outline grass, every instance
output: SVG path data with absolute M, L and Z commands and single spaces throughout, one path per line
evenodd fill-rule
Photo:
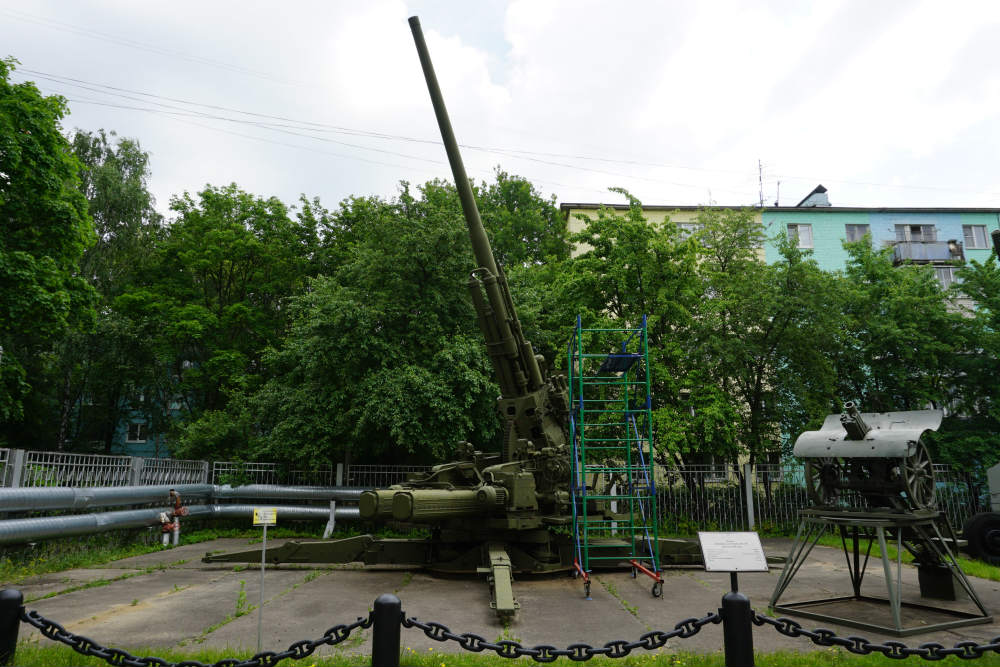
M 839 649 L 827 648 L 808 653 L 785 651 L 769 653 L 757 653 L 755 661 L 758 667 L 785 667 L 792 665 L 807 667 L 880 667 L 921 663 L 921 659 L 913 657 L 905 660 L 893 660 L 881 655 L 858 656 Z M 527 658 L 514 661 L 483 653 L 446 653 L 438 650 L 416 651 L 406 648 L 402 653 L 400 663 L 404 667 L 507 667 L 539 664 Z M 702 654 L 683 652 L 664 655 L 638 652 L 621 659 L 595 658 L 585 663 L 593 667 L 720 667 L 726 663 L 721 652 Z M 23 642 L 18 646 L 15 663 L 20 667 L 62 667 L 69 665 L 84 667 L 105 667 L 108 663 L 97 658 L 81 656 L 67 646 L 44 646 Z M 182 651 L 174 649 L 153 649 L 133 652 L 136 656 L 157 656 L 170 662 L 195 661 L 209 664 L 228 658 L 245 660 L 253 656 L 252 650 L 203 649 L 195 651 Z M 358 655 L 337 655 L 325 657 L 312 656 L 301 661 L 289 660 L 277 663 L 283 667 L 354 667 L 359 664 L 368 664 L 368 657 L 359 660 Z M 934 663 L 948 667 L 968 663 L 954 656 Z M 561 657 L 552 664 L 562 667 L 580 664 Z
M 50 592 L 43 595 L 26 597 L 24 601 L 26 604 L 35 601 L 52 598 L 57 596 L 81 590 L 105 586 L 112 583 L 148 574 L 159 571 L 164 571 L 169 567 L 183 564 L 188 561 L 186 559 L 167 564 L 158 564 L 140 569 L 133 572 L 127 572 L 115 577 L 107 578 L 101 578 L 89 581 L 76 585 Z M 175 592 L 182 589 L 175 584 Z
M 957 560 L 960 567 L 966 575 L 994 581 L 1000 581 L 1000 567 L 960 556 Z M 840 536 L 827 533 L 820 537 L 818 544 L 839 549 L 843 548 Z M 898 554 L 894 541 L 887 540 L 888 559 L 895 561 Z M 872 545 L 871 558 L 881 558 L 881 550 L 877 542 Z M 910 553 L 904 550 L 901 559 L 903 563 L 912 563 L 914 559 Z M 860 544 L 861 553 L 863 558 L 867 546 L 865 541 L 861 539 Z M 848 548 L 852 548 L 850 539 L 847 540 Z

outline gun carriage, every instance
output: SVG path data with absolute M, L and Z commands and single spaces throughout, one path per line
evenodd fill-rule
M 923 434 L 940 426 L 943 414 L 938 410 L 861 414 L 854 402 L 846 402 L 843 414 L 828 416 L 820 430 L 803 433 L 796 442 L 793 453 L 806 461 L 806 476 L 807 490 L 814 505 L 824 507 L 861 501 L 871 508 L 890 508 L 902 511 L 935 509 L 935 482 L 932 462 L 922 438 Z

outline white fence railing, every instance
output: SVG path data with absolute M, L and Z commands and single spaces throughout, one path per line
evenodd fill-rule
M 379 488 L 406 481 L 408 475 L 427 471 L 431 466 L 395 465 L 325 465 L 310 469 L 294 469 L 274 463 L 183 460 L 31 451 L 0 448 L 0 485 L 8 487 L 71 486 L 113 486 L 198 483 L 231 484 L 279 484 L 293 486 L 341 486 Z M 654 472 L 657 494 L 657 519 L 663 531 L 689 535 L 696 530 L 743 530 L 752 528 L 768 532 L 787 532 L 795 529 L 798 510 L 809 506 L 802 463 L 749 465 L 691 466 L 681 469 L 657 466 Z M 958 530 L 973 513 L 988 511 L 987 490 L 976 486 L 972 475 L 942 465 L 935 465 L 938 504 Z

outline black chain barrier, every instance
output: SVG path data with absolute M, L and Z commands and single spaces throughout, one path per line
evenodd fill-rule
M 583 643 L 574 643 L 562 649 L 549 645 L 524 646 L 515 641 L 505 640 L 490 643 L 483 636 L 471 633 L 454 633 L 445 625 L 435 622 L 423 622 L 399 612 L 399 622 L 402 627 L 420 629 L 427 637 L 440 642 L 455 641 L 462 649 L 473 652 L 492 651 L 501 657 L 512 659 L 527 657 L 539 663 L 551 663 L 561 656 L 576 661 L 585 661 L 597 656 L 622 659 L 636 649 L 653 650 L 661 648 L 672 638 L 684 639 L 694 636 L 706 625 L 723 623 L 724 619 L 717 613 L 711 613 L 701 618 L 688 618 L 677 623 L 672 631 L 655 630 L 644 634 L 636 641 L 614 640 L 598 647 Z M 157 657 L 138 657 L 121 649 L 105 647 L 89 638 L 69 632 L 64 627 L 34 611 L 21 607 L 21 620 L 37 628 L 47 638 L 68 645 L 79 653 L 99 658 L 117 667 L 272 667 L 284 659 L 300 660 L 311 655 L 321 646 L 333 646 L 346 640 L 354 630 L 373 627 L 376 616 L 374 611 L 352 623 L 333 626 L 318 639 L 297 641 L 281 652 L 263 651 L 246 660 L 224 659 L 214 663 L 187 661 L 173 663 Z M 895 640 L 877 644 L 861 636 L 840 637 L 834 631 L 823 628 L 808 630 L 795 620 L 785 617 L 773 618 L 749 609 L 750 621 L 757 626 L 770 626 L 783 635 L 794 638 L 803 637 L 822 647 L 841 647 L 852 653 L 863 655 L 878 653 L 893 659 L 903 659 L 914 656 L 931 661 L 942 660 L 949 656 L 956 656 L 961 659 L 978 659 L 989 653 L 1000 653 L 1000 635 L 985 644 L 969 641 L 958 642 L 952 648 L 932 641 L 913 648 Z M 398 652 L 398 625 L 396 631 L 396 648 Z M 394 598 L 397 612 L 399 600 Z
M 702 618 L 691 618 L 680 621 L 670 632 L 652 631 L 641 635 L 638 641 L 613 640 L 600 647 L 593 647 L 584 643 L 573 643 L 563 650 L 549 644 L 526 647 L 515 641 L 504 640 L 493 643 L 479 635 L 471 633 L 456 634 L 440 623 L 432 622 L 425 623 L 403 615 L 401 619 L 403 627 L 421 629 L 427 637 L 442 642 L 455 641 L 465 650 L 475 652 L 489 650 L 504 658 L 530 657 L 537 662 L 546 663 L 553 662 L 559 657 L 566 657 L 574 661 L 585 661 L 597 656 L 606 656 L 610 658 L 623 658 L 636 649 L 653 650 L 663 647 L 670 638 L 686 638 L 694 636 L 707 624 L 719 624 L 722 620 L 718 613 L 711 613 Z
M 753 623 L 758 626 L 769 625 L 781 634 L 790 637 L 805 637 L 821 647 L 838 646 L 856 654 L 865 655 L 873 653 L 880 653 L 891 659 L 902 659 L 915 656 L 931 661 L 941 660 L 949 656 L 956 656 L 961 659 L 977 659 L 990 652 L 1000 653 L 1000 636 L 994 637 L 986 644 L 980 644 L 974 641 L 961 641 L 950 648 L 935 642 L 923 643 L 914 648 L 897 641 L 889 641 L 882 643 L 875 643 L 863 637 L 857 636 L 839 637 L 834 631 L 823 628 L 808 630 L 795 620 L 786 617 L 772 618 L 754 611 L 752 618 Z
M 325 645 L 335 645 L 346 640 L 355 629 L 372 627 L 373 613 L 366 618 L 359 617 L 355 622 L 348 624 L 339 624 L 328 629 L 321 638 L 314 640 L 300 640 L 290 645 L 284 652 L 264 651 L 247 660 L 225 659 L 212 663 L 204 663 L 197 661 L 169 662 L 157 657 L 137 657 L 124 650 L 105 647 L 86 637 L 69 632 L 61 625 L 32 610 L 22 610 L 21 620 L 39 629 L 44 636 L 67 645 L 82 654 L 99 658 L 117 667 L 272 667 L 284 659 L 300 660 L 309 656 L 318 648 Z

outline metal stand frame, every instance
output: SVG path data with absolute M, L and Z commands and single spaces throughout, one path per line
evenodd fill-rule
M 770 605 L 775 611 L 867 630 L 902 636 L 949 628 L 993 622 L 991 618 L 956 559 L 958 540 L 942 511 L 926 511 L 906 513 L 826 510 L 811 508 L 799 512 L 800 522 L 795 540 L 771 598 Z M 828 532 L 839 532 L 854 595 L 779 604 L 780 599 L 822 535 Z M 922 553 L 947 568 L 978 611 L 966 612 L 901 600 L 903 550 Z M 893 622 L 891 627 L 823 613 L 819 610 L 823 606 L 848 601 L 874 602 L 889 605 Z M 871 554 L 873 544 L 877 539 L 889 597 L 880 598 L 863 595 L 861 589 Z M 923 623 L 914 627 L 905 627 L 902 618 L 902 608 L 929 610 L 949 616 L 954 619 L 936 623 Z M 889 558 L 888 545 L 893 542 L 896 549 L 896 561 Z M 863 550 L 862 541 L 868 541 Z

